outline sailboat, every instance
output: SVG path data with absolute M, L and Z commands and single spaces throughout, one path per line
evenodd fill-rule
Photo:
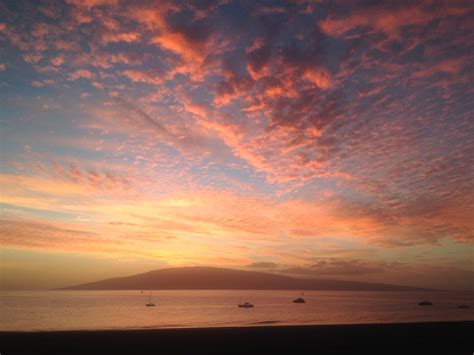
M 428 292 L 425 292 L 425 300 L 422 301 L 417 304 L 420 306 L 433 306 L 433 302 L 429 301 L 428 298 L 429 300 L 428 296 Z
M 149 301 L 150 302 L 146 303 L 146 307 L 155 307 L 155 304 L 151 302 L 152 298 L 152 291 L 150 291 L 149 300 Z
M 300 298 L 295 299 L 294 298 L 293 303 L 306 303 L 306 302 L 301 296 Z M 301 295 L 303 296 L 304 295 L 303 291 Z

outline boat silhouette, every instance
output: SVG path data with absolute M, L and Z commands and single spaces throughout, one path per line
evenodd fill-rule
M 294 299 L 293 302 L 294 303 L 298 303 L 303 304 L 301 303 L 306 303 L 304 299 L 302 298 L 296 298 L 298 299 Z
M 155 307 L 156 305 L 151 301 L 152 299 L 152 291 L 150 291 L 149 300 L 149 301 L 150 302 L 146 303 L 146 307 Z
M 293 300 L 293 303 L 298 303 L 303 304 L 301 303 L 306 303 L 304 299 L 301 297 L 298 298 Z M 304 292 L 302 292 L 301 295 L 302 297 L 304 294 Z
M 425 300 L 426 301 L 419 302 L 418 305 L 421 306 L 433 306 L 433 303 L 429 301 Z
M 241 308 L 252 308 L 255 306 L 252 304 L 247 302 L 243 304 L 239 304 L 238 307 Z

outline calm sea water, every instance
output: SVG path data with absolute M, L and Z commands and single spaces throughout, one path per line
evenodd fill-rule
M 144 307 L 150 293 L 136 291 L 0 291 L 0 331 L 123 329 L 195 327 L 213 327 L 314 324 L 402 322 L 464 320 L 474 320 L 474 293 L 440 292 L 361 292 L 339 291 L 308 291 L 304 293 L 306 304 L 293 304 L 292 299 L 299 297 L 300 293 L 292 291 L 153 291 L 153 300 L 157 307 Z M 433 307 L 417 306 L 418 301 L 428 299 L 435 303 Z M 256 308 L 248 309 L 238 308 L 237 303 L 252 302 Z M 471 309 L 457 309 L 460 303 L 467 303 L 471 305 Z

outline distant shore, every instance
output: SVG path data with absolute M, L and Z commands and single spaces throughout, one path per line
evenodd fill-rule
M 434 289 L 397 285 L 326 279 L 315 279 L 297 278 L 275 273 L 212 267 L 193 266 L 195 267 L 181 267 L 160 269 L 131 276 L 112 278 L 75 286 L 62 288 L 59 290 L 192 290 L 293 290 L 304 291 L 308 290 L 343 291 L 438 291 Z
M 136 330 L 66 331 L 36 332 L 0 332 L 0 351 L 2 355 L 19 354 L 103 354 L 107 353 L 134 354 L 160 354 L 179 353 L 183 354 L 202 353 L 245 353 L 282 352 L 290 354 L 297 353 L 364 353 L 368 352 L 393 353 L 409 353 L 415 349 L 421 349 L 421 353 L 472 354 L 474 350 L 474 343 L 471 338 L 474 333 L 474 321 L 418 323 L 370 324 L 247 327 L 217 328 L 150 329 Z

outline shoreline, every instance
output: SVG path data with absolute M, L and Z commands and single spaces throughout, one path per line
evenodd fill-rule
M 470 337 L 474 334 L 474 320 L 464 321 L 414 323 L 343 324 L 287 326 L 283 325 L 210 328 L 171 328 L 149 329 L 58 331 L 23 332 L 0 331 L 0 353 L 5 354 L 65 354 L 116 353 L 127 354 L 156 353 L 247 353 L 253 351 L 262 352 L 305 353 L 352 352 L 356 350 L 361 352 L 376 351 L 383 353 L 394 351 L 398 352 L 419 349 L 426 353 L 473 354 L 474 344 Z
M 422 320 L 398 322 L 378 322 L 338 323 L 286 323 L 283 321 L 273 320 L 250 323 L 244 323 L 233 325 L 212 325 L 208 326 L 192 325 L 189 326 L 177 324 L 159 326 L 120 328 L 92 328 L 76 329 L 72 328 L 68 329 L 33 329 L 21 330 L 15 329 L 11 330 L 5 329 L 0 329 L 0 339 L 2 335 L 23 334 L 38 334 L 53 333 L 57 334 L 70 333 L 96 333 L 119 332 L 159 331 L 164 330 L 192 330 L 196 329 L 203 330 L 220 329 L 273 328 L 296 327 L 300 328 L 335 326 L 372 326 L 423 324 L 443 323 L 442 324 L 474 322 L 474 319 L 456 319 L 454 320 Z

